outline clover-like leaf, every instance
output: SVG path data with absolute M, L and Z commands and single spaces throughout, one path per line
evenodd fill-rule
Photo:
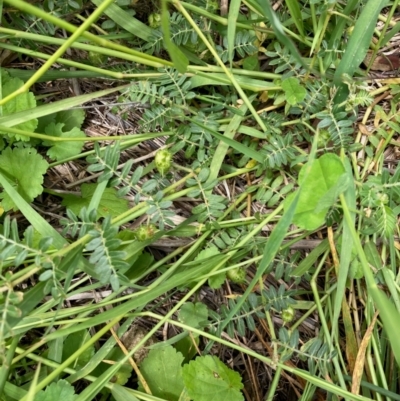
M 57 113 L 55 119 L 56 123 L 60 123 L 64 124 L 63 131 L 70 131 L 75 128 L 80 129 L 82 125 L 85 118 L 85 113 L 83 109 L 78 109 L 70 109 L 61 111 Z
M 39 391 L 35 396 L 34 401 L 52 401 L 56 400 L 69 401 L 74 401 L 78 397 L 75 393 L 74 387 L 69 383 L 65 380 L 59 380 L 58 382 L 52 383 L 44 390 Z
M 84 141 L 64 141 L 60 142 L 48 141 L 44 141 L 44 146 L 50 146 L 50 148 L 47 152 L 47 155 L 51 158 L 56 160 L 60 160 L 68 158 L 76 155 L 80 153 L 84 145 Z M 76 127 L 67 132 L 63 131 L 64 123 L 57 123 L 57 124 L 53 122 L 46 127 L 45 133 L 52 136 L 63 138 L 84 138 L 85 134 L 80 129 Z
M 240 374 L 230 369 L 225 365 L 215 356 L 206 355 L 208 356 L 198 357 L 193 361 L 183 367 L 183 379 L 188 393 L 193 401 L 243 401 L 244 397 L 240 391 L 243 387 Z
M 12 149 L 9 147 L 4 150 L 0 156 L 0 171 L 10 182 L 21 196 L 28 202 L 32 202 L 35 197 L 42 193 L 43 189 L 42 185 L 43 181 L 43 176 L 46 172 L 49 164 L 39 155 L 35 149 L 31 148 L 16 148 Z M 7 193 L 3 191 L 0 195 L 1 205 L 6 211 L 13 209 L 18 210 L 14 202 Z
M 183 323 L 191 327 L 196 328 L 204 328 L 207 323 L 208 317 L 208 310 L 206 305 L 200 302 L 194 303 L 188 302 L 182 305 L 181 309 L 179 313 L 179 320 Z
M 183 390 L 184 386 L 182 375 L 182 363 L 184 359 L 183 355 L 175 350 L 176 349 L 169 345 L 164 347 L 152 349 L 144 360 L 140 366 L 140 370 L 151 390 L 153 395 L 154 396 L 173 401 L 178 400 Z
M 114 217 L 128 210 L 129 204 L 127 200 L 123 198 L 119 198 L 117 195 L 117 191 L 113 188 L 106 188 L 100 201 L 97 211 L 97 215 L 100 217 L 105 217 L 109 216 Z M 62 205 L 68 208 L 77 215 L 85 206 L 87 209 L 98 184 L 82 184 L 81 189 L 81 196 L 69 194 L 62 195 L 63 198 Z
M 22 92 L 2 106 L 2 115 L 6 116 L 37 107 L 36 106 L 36 100 L 34 94 L 31 92 Z M 11 78 L 6 74 L 2 75 L 3 80 L 2 93 L 3 98 L 18 90 L 24 83 L 20 78 Z M 13 126 L 15 128 L 30 132 L 34 132 L 38 124 L 38 119 L 32 119 Z M 29 141 L 30 137 L 11 133 L 8 133 L 9 138 L 13 137 L 22 141 Z
M 320 158 L 314 161 L 311 165 L 307 164 L 302 167 L 299 176 L 299 183 L 302 189 L 293 220 L 293 223 L 306 230 L 314 230 L 323 224 L 330 206 L 334 204 L 339 194 L 345 190 L 348 184 L 348 180 L 343 175 L 345 171 L 343 164 L 339 157 L 335 154 L 327 153 Z M 284 202 L 285 210 L 289 207 L 294 198 L 297 193 L 291 193 Z
M 306 89 L 300 84 L 298 79 L 293 77 L 291 77 L 282 81 L 282 89 L 284 90 L 286 101 L 291 105 L 295 105 L 303 101 L 306 95 Z

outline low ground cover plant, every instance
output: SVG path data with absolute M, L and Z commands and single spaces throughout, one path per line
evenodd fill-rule
M 398 368 L 400 363 L 399 226 L 400 197 L 398 43 L 397 0 L 348 1 L 288 0 L 274 4 L 259 0 L 128 1 L 124 0 L 49 0 L 31 3 L 21 0 L 1 0 L 0 151 L 0 360 L 0 400 L 46 401 L 135 400 L 199 401 L 296 399 L 399 400 Z

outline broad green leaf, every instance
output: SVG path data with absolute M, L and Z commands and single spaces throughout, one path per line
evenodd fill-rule
M 247 70 L 254 71 L 258 71 L 260 70 L 259 59 L 257 54 L 254 54 L 243 59 L 243 68 Z
M 350 177 L 345 173 L 339 177 L 337 181 L 320 199 L 317 205 L 316 204 L 315 212 L 318 213 L 323 210 L 328 208 L 333 205 L 338 198 L 340 194 L 344 192 L 348 187 L 350 183 Z
M 6 117 L 10 115 L 30 109 L 36 108 L 36 100 L 34 94 L 31 92 L 25 92 L 18 95 L 2 106 L 2 116 Z M 4 74 L 2 76 L 2 97 L 4 98 L 17 90 L 24 85 L 24 82 L 18 78 L 11 78 Z M 37 118 L 33 118 L 13 126 L 15 128 L 30 132 L 34 132 L 38 124 Z M 29 141 L 29 137 L 26 136 L 9 133 L 8 137 L 14 137 L 18 140 L 25 141 Z
M 183 379 L 189 396 L 195 401 L 244 401 L 243 395 L 240 391 L 243 387 L 241 380 L 241 376 L 236 372 L 230 369 L 225 365 L 215 356 L 198 357 L 193 361 L 183 367 Z
M 339 104 L 346 100 L 348 92 L 348 88 L 346 84 L 341 81 L 344 74 L 352 77 L 354 73 L 364 59 L 370 45 L 380 11 L 383 7 L 387 5 L 388 0 L 369 0 L 362 10 L 360 15 L 356 22 L 348 43 L 346 45 L 344 54 L 334 74 L 334 84 L 339 88 L 335 98 L 336 104 Z
M 9 181 L 15 190 L 28 202 L 32 202 L 35 197 L 42 193 L 43 189 L 42 185 L 43 181 L 43 176 L 46 172 L 49 164 L 39 155 L 35 149 L 31 148 L 16 148 L 12 149 L 8 147 L 4 150 L 0 156 L 0 171 Z M 5 211 L 18 209 L 13 200 L 7 192 L 4 191 L 0 194 L 1 204 Z
M 53 401 L 57 400 L 66 401 L 74 401 L 77 397 L 73 386 L 65 380 L 59 380 L 58 382 L 52 383 L 44 390 L 39 391 L 35 396 L 34 401 Z
M 85 343 L 91 338 L 90 334 L 88 330 L 84 330 L 69 334 L 64 341 L 63 354 L 63 362 L 67 359 L 79 349 Z M 89 347 L 82 353 L 79 356 L 74 362 L 72 366 L 76 369 L 81 368 L 87 364 L 95 354 L 95 349 L 93 344 L 91 347 Z
M 338 195 L 336 188 L 331 192 L 344 172 L 344 167 L 340 159 L 337 155 L 327 153 L 312 163 L 304 165 L 301 170 L 299 176 L 299 183 L 302 189 L 293 220 L 293 223 L 306 230 L 314 230 L 323 224 L 327 213 L 330 206 L 332 206 L 335 200 L 331 194 Z M 287 197 L 284 204 L 286 210 L 291 203 L 297 192 L 295 192 Z M 319 204 L 322 198 L 324 208 Z M 342 186 L 341 190 L 346 189 Z M 319 211 L 316 213 L 317 207 Z
M 195 328 L 204 328 L 207 323 L 208 319 L 208 310 L 206 305 L 201 302 L 194 303 L 190 302 L 186 302 L 181 308 L 179 315 L 179 320 L 186 325 Z
M 110 216 L 115 217 L 125 212 L 130 208 L 127 200 L 117 196 L 117 191 L 113 188 L 106 188 L 101 199 L 97 212 L 99 217 L 105 217 Z M 98 184 L 82 184 L 81 189 L 81 196 L 67 194 L 59 195 L 63 197 L 62 204 L 78 215 L 83 207 L 89 207 L 93 195 Z
M 306 95 L 306 89 L 302 86 L 301 85 L 298 79 L 293 77 L 291 77 L 282 81 L 282 89 L 284 90 L 286 101 L 291 105 L 295 105 L 303 101 Z
M 169 345 L 151 350 L 140 366 L 140 370 L 151 390 L 154 396 L 173 401 L 178 400 L 181 393 L 182 393 L 184 386 L 182 375 L 182 367 L 181 365 L 184 359 L 183 355 L 175 350 L 176 349 Z
M 85 113 L 83 109 L 67 109 L 69 110 L 64 110 L 57 113 L 55 117 L 56 121 L 56 123 L 63 123 L 64 125 L 63 130 L 65 131 L 69 131 L 75 128 L 79 128 L 80 129 L 84 121 L 85 117 Z
M 66 142 L 43 141 L 44 146 L 50 146 L 50 148 L 46 154 L 51 158 L 55 160 L 62 160 L 74 156 L 78 154 L 82 151 L 84 145 L 84 141 L 64 141 Z M 86 138 L 86 134 L 77 127 L 70 129 L 72 130 L 66 131 L 63 123 L 52 123 L 46 127 L 45 132 L 47 135 L 63 138 Z

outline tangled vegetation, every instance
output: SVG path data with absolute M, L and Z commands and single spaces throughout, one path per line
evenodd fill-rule
M 49 0 L 41 1 L 1 0 L 0 147 L 0 360 L 0 401 L 92 401 L 166 401 L 315 400 L 400 400 L 399 368 L 400 296 L 400 246 L 399 83 L 397 0 L 287 0 L 274 3 L 261 0 Z

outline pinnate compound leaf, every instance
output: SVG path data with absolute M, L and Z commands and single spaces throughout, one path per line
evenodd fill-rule
M 25 92 L 20 94 L 19 94 L 2 106 L 2 115 L 7 116 L 15 113 L 34 108 L 36 107 L 36 100 L 34 94 L 31 92 Z M 2 94 L 3 98 L 18 90 L 24 83 L 20 78 L 11 78 L 4 74 L 3 73 L 2 80 L 3 78 Z M 34 132 L 38 124 L 38 119 L 31 119 L 31 120 L 15 125 L 12 127 L 30 132 Z M 10 136 L 22 141 L 29 141 L 29 137 L 16 134 L 8 133 L 9 138 Z
M 44 390 L 39 391 L 35 396 L 34 401 L 52 401 L 57 400 L 68 401 L 72 401 L 76 400 L 78 396 L 75 393 L 74 387 L 69 383 L 65 380 L 60 380 L 56 383 L 52 383 Z
M 298 79 L 293 77 L 291 77 L 282 81 L 282 89 L 283 89 L 285 93 L 285 97 L 287 101 L 290 105 L 295 105 L 303 101 L 306 95 L 306 89 L 300 84 Z
M 106 188 L 104 191 L 97 210 L 97 215 L 100 217 L 106 217 L 108 216 L 115 217 L 129 209 L 129 204 L 127 200 L 117 196 L 117 190 L 113 188 Z M 78 216 L 80 212 L 84 207 L 88 208 L 92 197 L 98 184 L 82 184 L 81 189 L 81 196 L 71 195 L 73 194 L 66 194 L 62 196 L 63 198 L 62 205 L 65 206 Z
M 184 385 L 182 375 L 182 363 L 184 359 L 183 355 L 175 350 L 176 349 L 169 345 L 164 347 L 152 349 L 144 360 L 140 366 L 140 370 L 152 392 L 153 396 L 172 401 L 178 400 L 184 388 Z M 139 389 L 143 390 L 140 385 Z
M 80 153 L 84 145 L 84 141 L 66 141 L 60 142 L 48 141 L 44 141 L 44 146 L 50 146 L 50 148 L 47 152 L 47 155 L 51 158 L 58 161 L 64 159 L 74 156 Z M 52 136 L 63 138 L 84 138 L 85 134 L 79 128 L 75 127 L 69 131 L 65 131 L 63 123 L 51 123 L 45 128 L 45 133 Z
M 28 202 L 32 202 L 35 197 L 42 193 L 43 176 L 46 172 L 49 164 L 39 155 L 35 149 L 31 148 L 16 148 L 12 149 L 9 147 L 4 150 L 0 156 L 0 170 L 9 181 L 18 193 Z M 13 209 L 18 210 L 14 202 L 7 193 L 3 191 L 0 195 L 1 204 L 5 211 Z
M 198 357 L 193 361 L 183 367 L 183 379 L 188 393 L 193 401 L 244 401 L 243 395 L 240 391 L 243 387 L 240 374 L 230 369 L 225 365 L 215 356 L 208 356 Z
M 207 323 L 208 317 L 208 311 L 207 306 L 200 302 L 194 303 L 190 302 L 186 302 L 181 308 L 179 315 L 179 320 L 183 323 L 191 327 L 196 328 L 204 328 Z
M 299 176 L 299 183 L 302 189 L 293 220 L 293 223 L 306 230 L 314 230 L 323 224 L 325 219 L 326 214 L 335 201 L 338 195 L 345 190 L 348 184 L 343 175 L 345 172 L 343 164 L 338 156 L 331 153 L 327 153 L 320 158 L 315 160 L 311 165 L 307 164 L 302 167 Z M 284 205 L 287 210 L 296 195 L 297 191 L 287 196 Z M 310 169 L 307 176 L 306 172 Z

